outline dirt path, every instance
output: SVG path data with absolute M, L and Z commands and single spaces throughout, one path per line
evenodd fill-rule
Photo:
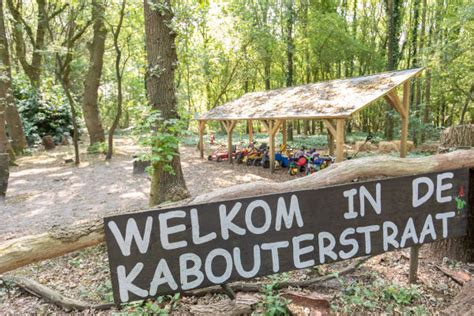
M 129 138 L 121 138 L 116 141 L 116 153 L 111 162 L 105 162 L 103 155 L 87 155 L 83 147 L 80 167 L 64 163 L 64 157 L 71 157 L 72 149 L 64 145 L 52 151 L 42 151 L 30 156 L 20 158 L 17 162 L 19 166 L 11 168 L 7 199 L 0 206 L 0 240 L 15 238 L 26 234 L 42 232 L 54 225 L 67 225 L 79 221 L 96 217 L 102 217 L 108 213 L 120 209 L 132 209 L 147 208 L 150 181 L 146 175 L 132 175 L 132 156 L 138 149 Z M 236 184 L 267 179 L 280 181 L 291 179 L 286 173 L 281 172 L 271 176 L 267 169 L 237 165 L 231 165 L 226 162 L 219 163 L 199 160 L 197 150 L 193 147 L 182 147 L 181 152 L 183 169 L 187 186 L 193 196 Z

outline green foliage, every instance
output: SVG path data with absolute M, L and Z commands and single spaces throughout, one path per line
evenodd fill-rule
M 179 303 L 181 294 L 177 293 L 173 295 L 162 296 L 158 296 L 157 298 L 148 300 L 129 303 L 122 305 L 124 312 L 128 315 L 149 315 L 147 314 L 156 315 L 169 315 L 170 312 L 176 308 Z
M 415 285 L 404 286 L 399 284 L 389 282 L 382 279 L 377 278 L 370 283 L 359 281 L 355 281 L 347 282 L 342 279 L 339 280 L 344 289 L 338 296 L 332 307 L 334 311 L 346 313 L 363 312 L 379 312 L 417 314 L 425 314 L 426 310 L 421 305 L 417 305 L 421 297 L 420 289 Z
M 68 104 L 61 91 L 59 86 L 52 86 L 48 93 L 40 95 L 32 88 L 26 80 L 22 79 L 18 79 L 13 81 L 14 97 L 16 98 L 18 110 L 21 117 L 24 128 L 25 135 L 29 144 L 32 145 L 40 143 L 43 136 L 48 135 L 52 136 L 56 142 L 60 142 L 63 135 L 72 135 L 72 121 Z
M 92 154 L 106 154 L 108 150 L 108 144 L 105 142 L 98 142 L 91 145 L 87 148 L 87 153 Z
M 271 283 L 264 285 L 262 289 L 262 300 L 257 304 L 258 309 L 257 310 L 265 315 L 273 316 L 282 315 L 290 315 L 287 305 L 291 302 L 290 301 L 280 296 L 276 288 L 280 282 L 284 279 L 288 279 L 288 274 L 284 273 L 280 275 L 273 275 L 269 276 Z
M 139 144 L 147 150 L 139 156 L 139 159 L 143 161 L 150 161 L 151 165 L 148 171 L 152 173 L 154 166 L 162 165 L 165 171 L 173 174 L 174 172 L 171 163 L 174 156 L 178 154 L 179 140 L 189 133 L 188 132 L 185 127 L 185 121 L 178 119 L 171 119 L 167 120 L 163 119 L 159 111 L 152 111 L 144 115 L 143 119 L 135 130 L 135 134 L 138 138 Z

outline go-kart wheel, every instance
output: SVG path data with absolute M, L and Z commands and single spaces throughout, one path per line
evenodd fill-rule
M 223 161 L 222 160 L 222 158 L 221 157 L 217 157 L 216 161 L 219 162 Z
M 212 155 L 209 155 L 208 157 L 208 161 L 212 161 Z

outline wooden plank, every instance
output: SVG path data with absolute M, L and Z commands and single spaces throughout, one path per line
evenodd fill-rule
M 281 123 L 282 129 L 282 144 L 286 149 L 287 143 L 287 127 L 286 120 L 282 120 L 282 125 Z
M 345 120 L 341 119 L 337 119 L 339 120 L 336 120 L 336 162 L 342 162 L 344 159 L 344 142 L 345 124 Z
M 317 265 L 369 255 L 373 255 L 448 238 L 464 236 L 468 228 L 467 216 L 471 201 L 462 206 L 455 199 L 470 197 L 469 168 L 434 173 L 353 183 L 312 190 L 297 191 L 204 203 L 112 216 L 104 219 L 105 232 L 115 301 L 120 303 L 241 280 L 246 280 L 270 274 L 311 267 Z M 460 197 L 461 187 L 465 194 Z

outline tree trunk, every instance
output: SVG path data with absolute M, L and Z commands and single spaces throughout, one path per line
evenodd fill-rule
M 12 140 L 11 144 L 13 151 L 17 154 L 21 154 L 26 146 L 26 141 L 21 120 L 15 104 L 15 100 L 12 91 L 11 82 L 12 82 L 8 40 L 6 36 L 5 24 L 4 19 L 3 0 L 1 4 L 0 29 L 0 58 L 2 65 L 0 70 L 2 74 L 2 89 L 5 89 L 2 92 L 3 107 L 2 112 L 3 121 L 7 120 L 6 132 L 5 130 L 5 126 L 3 126 L 3 131 L 0 131 L 0 134 L 8 133 Z
M 385 156 L 370 157 L 344 161 L 306 177 L 279 183 L 268 181 L 262 181 L 237 185 L 221 189 L 189 199 L 171 204 L 167 202 L 166 207 L 176 207 L 186 205 L 208 203 L 232 199 L 249 197 L 267 194 L 272 194 L 303 190 L 317 189 L 329 186 L 385 177 L 394 177 L 433 172 L 439 172 L 461 168 L 474 168 L 474 150 L 460 150 L 451 153 L 417 158 L 401 158 Z M 0 274 L 39 261 L 60 256 L 70 252 L 100 244 L 104 241 L 104 233 L 103 220 L 97 219 L 65 227 L 55 227 L 46 233 L 26 236 L 6 241 L 0 245 Z
M 89 68 L 85 78 L 84 85 L 83 106 L 84 118 L 90 139 L 90 145 L 99 142 L 104 142 L 105 140 L 104 130 L 101 123 L 98 105 L 98 89 L 100 85 L 100 80 L 102 72 L 104 49 L 107 31 L 104 22 L 105 7 L 103 1 L 104 0 L 92 0 L 92 19 L 94 20 L 93 31 L 93 39 L 89 46 L 90 57 Z
M 154 109 L 159 111 L 163 120 L 178 119 L 176 94 L 175 96 L 174 73 L 177 63 L 177 58 L 175 41 L 176 33 L 171 27 L 173 16 L 170 0 L 161 1 L 159 5 L 157 0 L 144 0 L 145 27 L 147 58 L 149 71 L 147 75 L 147 86 L 148 98 L 150 103 Z M 153 206 L 168 201 L 173 201 L 180 200 L 189 196 L 182 172 L 179 153 L 179 149 L 176 149 L 176 153 L 168 166 L 172 168 L 172 172 L 166 170 L 167 165 L 160 162 L 153 163 L 153 171 L 151 184 L 149 205 Z
M 4 198 L 6 194 L 8 184 L 9 172 L 9 157 L 7 148 L 8 142 L 5 131 L 5 111 L 8 106 L 12 96 L 11 85 L 11 79 L 10 66 L 8 58 L 8 46 L 5 29 L 3 5 L 3 0 L 0 0 L 0 51 L 1 57 L 0 62 L 0 199 Z M 6 55 L 7 59 L 4 58 Z
M 399 46 L 400 32 L 401 16 L 400 12 L 401 6 L 401 0 L 385 0 L 385 6 L 387 18 L 387 63 L 386 70 L 395 70 L 397 67 L 399 55 Z M 389 140 L 393 139 L 394 131 L 394 126 L 393 117 L 392 113 L 394 112 L 390 105 L 387 104 L 385 108 L 386 109 L 385 122 L 385 137 Z
M 34 40 L 30 37 L 30 43 L 33 48 L 32 52 L 31 63 L 29 63 L 26 56 L 27 48 L 25 44 L 25 40 L 23 30 L 27 27 L 31 29 L 31 25 L 26 25 L 26 19 L 21 16 L 20 7 L 21 9 L 22 2 L 17 2 L 17 6 L 12 0 L 6 0 L 15 22 L 13 29 L 13 36 L 15 41 L 16 53 L 22 67 L 25 73 L 29 79 L 34 89 L 38 91 L 40 89 L 41 77 L 41 72 L 45 43 L 45 37 L 49 22 L 47 10 L 47 4 L 46 0 L 37 0 L 36 2 L 38 7 L 37 16 L 37 23 L 36 32 Z
M 293 84 L 293 61 L 294 49 L 293 33 L 294 15 L 293 0 L 287 0 L 287 8 L 286 42 L 287 67 L 286 74 L 286 86 L 290 88 Z
M 115 31 L 112 26 L 114 48 L 116 53 L 115 68 L 116 77 L 117 81 L 117 110 L 116 115 L 112 124 L 109 130 L 108 141 L 108 148 L 106 158 L 106 160 L 111 160 L 113 153 L 113 141 L 114 133 L 119 124 L 122 113 L 123 94 L 122 91 L 122 82 L 123 72 L 125 65 L 121 66 L 121 58 L 122 54 L 121 49 L 119 43 L 119 37 L 122 27 L 126 4 L 126 0 L 122 0 L 119 22 Z

